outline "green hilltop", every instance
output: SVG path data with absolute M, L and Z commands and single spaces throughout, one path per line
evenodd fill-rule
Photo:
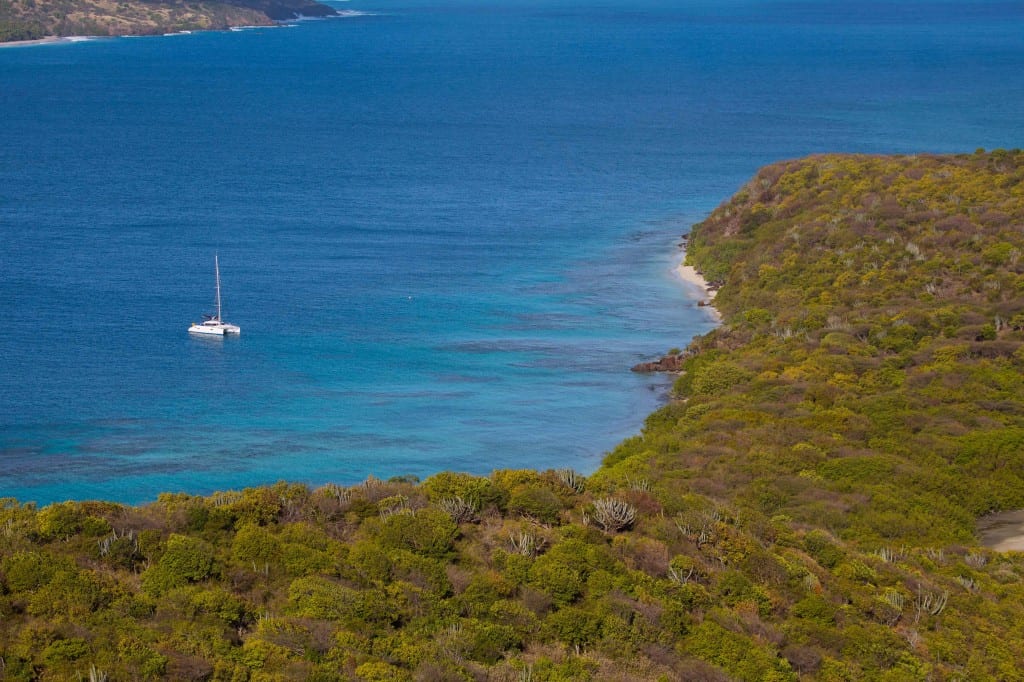
M 820 156 L 768 166 L 692 231 L 687 259 L 721 287 L 715 300 L 723 325 L 691 343 L 673 398 L 587 478 L 570 471 L 503 470 L 481 477 L 444 471 L 421 482 L 403 479 L 318 488 L 286 483 L 202 497 L 171 493 L 138 508 L 103 502 L 69 502 L 40 508 L 9 499 L 0 504 L 0 665 L 4 679 L 349 680 L 1020 680 L 1024 637 L 1024 553 L 997 553 L 981 545 L 975 524 L 990 512 L 1024 507 L 1024 151 L 979 152 L 955 156 Z

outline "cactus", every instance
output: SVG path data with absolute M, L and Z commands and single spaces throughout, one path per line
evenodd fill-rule
M 509 537 L 510 548 L 513 553 L 519 554 L 525 556 L 532 557 L 542 549 L 546 541 L 543 538 L 539 539 L 531 533 L 524 532 L 520 532 Z
M 970 553 L 965 556 L 965 563 L 974 568 L 982 568 L 987 562 L 987 557 L 980 553 Z
M 896 563 L 907 557 L 907 551 L 905 546 L 895 550 L 888 547 L 882 547 L 874 553 L 885 562 L 888 563 Z
M 631 490 L 645 492 L 650 492 L 652 488 L 649 480 L 645 478 L 639 478 L 637 479 L 627 479 L 627 481 Z
M 883 600 L 898 610 L 902 611 L 905 605 L 906 598 L 903 594 L 892 589 L 887 589 L 883 595 Z
M 558 469 L 556 474 L 560 481 L 569 488 L 573 490 L 577 494 L 581 494 L 585 488 L 585 477 L 570 469 Z
M 890 626 L 895 626 L 902 617 L 906 601 L 906 596 L 892 588 L 887 588 L 881 597 L 881 601 L 893 608 L 892 612 L 888 612 L 883 611 L 878 615 L 881 621 Z
M 455 496 L 442 499 L 437 506 L 447 513 L 456 523 L 473 522 L 477 520 L 478 505 L 472 501 L 468 501 L 460 496 Z
M 402 494 L 381 499 L 378 504 L 379 514 L 381 520 L 385 520 L 391 516 L 397 514 L 409 514 L 414 513 L 408 504 L 408 498 Z
M 715 541 L 715 525 L 724 519 L 720 510 L 710 509 L 698 513 L 678 514 L 675 520 L 676 527 L 684 537 L 696 543 L 698 547 Z
M 130 529 L 125 529 L 119 534 L 115 529 L 111 535 L 97 541 L 100 556 L 108 556 L 114 543 L 120 540 L 126 540 L 130 545 L 131 549 L 130 554 L 133 556 L 139 552 L 139 543 L 135 536 L 134 530 Z
M 978 585 L 976 580 L 972 577 L 961 576 L 957 576 L 956 580 L 966 589 L 972 592 L 978 590 Z
M 211 504 L 216 507 L 222 507 L 237 503 L 242 499 L 242 493 L 237 491 L 215 491 L 209 498 Z
M 674 566 L 670 564 L 668 568 L 668 575 L 670 579 L 679 584 L 684 585 L 693 577 L 696 569 L 692 566 L 684 571 L 683 567 Z
M 626 502 L 612 498 L 603 498 L 594 501 L 593 519 L 605 532 L 616 532 L 631 526 L 636 517 L 636 507 Z
M 945 591 L 938 593 L 925 592 L 919 585 L 915 603 L 916 614 L 914 622 L 917 623 L 920 619 L 922 615 L 926 613 L 930 615 L 937 616 L 943 611 L 948 601 L 949 592 Z
M 351 496 L 351 489 L 349 489 L 334 483 L 326 483 L 321 489 L 333 497 L 339 502 L 347 502 Z

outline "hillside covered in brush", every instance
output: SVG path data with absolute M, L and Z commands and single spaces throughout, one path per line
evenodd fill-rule
M 975 532 L 978 517 L 1024 504 L 1024 152 L 996 152 L 957 156 L 821 156 L 769 166 L 691 233 L 689 260 L 722 286 L 716 299 L 724 324 L 693 342 L 671 402 L 649 417 L 641 434 L 622 443 L 589 478 L 569 471 L 501 470 L 484 477 L 445 472 L 421 482 L 403 479 L 316 488 L 286 483 L 205 497 L 169 493 L 140 508 L 102 502 L 71 502 L 39 508 L 10 498 L 0 506 L 0 668 L 5 679 L 397 680 L 1019 680 L 1024 637 L 1024 554 L 987 551 Z
M 233 26 L 269 25 L 301 16 L 320 17 L 336 15 L 335 9 L 314 0 L 198 0 L 191 2 L 176 0 L 0 0 L 0 41 L 34 40 L 50 36 L 97 36 L 150 35 L 193 30 L 223 30 Z

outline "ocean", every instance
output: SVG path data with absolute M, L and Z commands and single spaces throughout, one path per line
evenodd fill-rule
M 0 50 L 0 495 L 44 503 L 68 499 L 153 500 L 162 490 L 200 494 L 284 480 L 318 484 L 451 470 L 485 473 L 496 468 L 573 468 L 588 474 L 665 399 L 672 378 L 632 374 L 628 369 L 712 329 L 715 323 L 673 272 L 681 256 L 679 238 L 766 163 L 823 151 L 913 153 L 1020 147 L 1024 132 L 1024 6 L 1015 2 L 776 0 L 573 2 L 562 0 L 350 0 L 345 17 L 266 29 L 83 41 Z M 220 261 L 225 319 L 243 327 L 239 338 L 195 339 L 185 330 L 213 308 L 215 253 Z

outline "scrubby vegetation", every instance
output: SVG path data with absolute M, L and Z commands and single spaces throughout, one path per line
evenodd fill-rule
M 692 344 L 675 400 L 649 417 L 642 433 L 618 446 L 597 472 L 502 470 L 484 478 L 445 472 L 424 480 L 370 481 L 351 487 L 286 484 L 202 497 L 169 494 L 137 509 L 103 502 L 71 502 L 38 509 L 9 499 L 0 508 L 0 671 L 9 679 L 414 680 L 1019 680 L 1024 633 L 1024 555 L 986 551 L 975 536 L 975 519 L 990 511 L 1024 506 L 1024 152 L 979 153 L 954 157 L 824 156 L 770 166 L 692 232 L 689 258 L 711 278 L 725 282 L 716 299 L 725 323 Z

